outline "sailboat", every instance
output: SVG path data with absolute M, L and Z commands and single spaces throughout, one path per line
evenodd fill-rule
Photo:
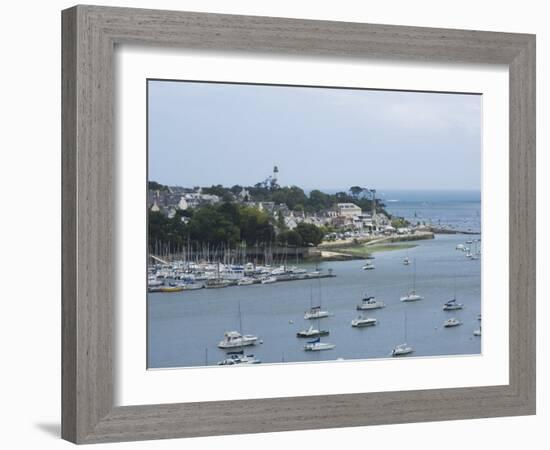
M 240 301 L 239 304 L 239 331 L 228 331 L 224 333 L 224 339 L 218 343 L 218 347 L 222 349 L 231 349 L 244 347 L 248 346 L 255 345 L 258 340 L 258 337 L 253 335 L 242 335 L 242 318 L 240 306 Z
M 322 279 L 318 278 L 319 282 L 319 306 L 310 306 L 310 308 L 304 315 L 304 319 L 308 320 L 324 318 L 328 317 L 332 314 L 330 312 L 322 309 L 321 304 L 321 299 L 322 301 L 321 295 L 322 291 L 321 290 L 321 280 Z M 312 295 L 311 293 L 310 301 L 310 305 L 311 305 L 312 301 Z
M 227 352 L 227 358 L 223 360 L 218 362 L 218 365 L 227 365 L 248 364 L 258 364 L 262 362 L 251 354 L 244 354 L 243 350 L 233 352 Z
M 394 357 L 404 356 L 410 354 L 414 352 L 414 348 L 411 346 L 407 344 L 407 315 L 405 311 L 404 324 L 404 343 L 397 345 L 392 351 L 391 356 Z
M 443 325 L 446 328 L 455 327 L 463 324 L 462 323 L 462 322 L 455 318 L 450 318 L 445 321 Z
M 216 271 L 216 276 L 215 278 L 211 278 L 206 280 L 205 287 L 208 289 L 214 289 L 227 287 L 230 284 L 228 280 L 225 280 L 220 277 L 220 264 L 218 261 Z
M 337 346 L 336 345 L 331 343 L 325 343 L 320 341 L 320 337 L 312 341 L 309 341 L 305 344 L 304 349 L 306 351 L 316 351 L 329 350 L 333 349 Z
M 312 324 L 308 329 L 304 330 L 302 330 L 296 333 L 297 337 L 302 338 L 312 338 L 329 335 L 331 333 L 327 330 L 322 330 L 318 328 L 315 328 Z
M 362 266 L 362 270 L 371 270 L 375 269 L 375 267 L 373 263 L 369 261 L 366 261 L 364 265 Z
M 415 285 L 416 281 L 416 260 L 414 260 L 414 265 L 413 263 L 414 268 L 413 273 L 413 286 L 411 291 L 406 295 L 401 297 L 400 300 L 403 302 L 410 302 L 422 300 L 424 297 L 421 296 L 417 294 L 416 293 Z
M 443 309 L 445 311 L 450 311 L 459 310 L 463 309 L 464 304 L 460 303 L 457 303 L 456 296 L 456 277 L 455 275 L 454 286 L 454 295 L 452 299 L 448 301 L 444 304 Z

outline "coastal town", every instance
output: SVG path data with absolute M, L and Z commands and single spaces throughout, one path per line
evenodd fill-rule
M 192 253 L 194 258 L 211 260 L 211 256 L 223 254 L 221 260 L 240 259 L 240 263 L 247 263 L 242 258 L 247 255 L 253 260 L 272 263 L 292 256 L 299 259 L 351 259 L 356 252 L 342 250 L 346 248 L 356 250 L 365 244 L 433 238 L 431 227 L 421 222 L 413 224 L 402 218 L 392 217 L 386 210 L 383 201 L 376 196 L 376 190 L 353 185 L 348 191 L 329 194 L 316 190 L 309 191 L 309 196 L 298 186 L 283 187 L 279 185 L 278 177 L 279 169 L 275 166 L 272 174 L 263 181 L 249 187 L 237 185 L 229 188 L 221 186 L 197 187 L 164 186 L 150 181 L 148 190 L 149 228 L 149 254 L 166 259 L 182 258 Z M 367 250 L 357 256 L 366 256 Z

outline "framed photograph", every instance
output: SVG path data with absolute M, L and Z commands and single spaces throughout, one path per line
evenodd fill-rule
M 63 12 L 63 305 L 62 436 L 70 442 L 87 443 L 247 433 L 535 414 L 535 39 L 534 35 L 87 6 L 76 6 Z

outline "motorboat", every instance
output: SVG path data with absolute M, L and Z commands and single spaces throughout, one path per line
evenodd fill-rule
M 377 301 L 374 296 L 370 296 L 363 298 L 361 303 L 357 305 L 356 309 L 359 310 L 367 310 L 383 308 L 387 305 L 381 301 Z
M 263 278 L 261 281 L 261 284 L 271 284 L 276 282 L 277 281 L 276 277 L 272 276 L 268 276 L 270 277 Z
M 373 326 L 377 324 L 377 319 L 373 318 L 365 318 L 361 316 L 358 316 L 357 318 L 351 321 L 351 326 L 354 327 L 361 328 L 366 327 Z
M 462 322 L 455 318 L 451 318 L 446 320 L 443 325 L 446 328 L 455 327 L 463 324 L 462 323 Z
M 245 286 L 254 284 L 254 280 L 253 278 L 243 277 L 237 283 L 238 286 Z
M 296 333 L 296 336 L 300 338 L 312 338 L 329 335 L 329 331 L 327 330 L 321 330 L 313 327 L 313 325 L 306 330 L 302 330 Z
M 476 337 L 481 337 L 481 326 L 480 328 L 474 331 L 473 334 Z
M 424 299 L 424 297 L 417 294 L 415 290 L 411 290 L 407 295 L 400 297 L 400 300 L 403 302 L 410 302 L 422 300 Z
M 414 348 L 406 343 L 405 343 L 397 345 L 394 349 L 393 349 L 391 354 L 393 357 L 404 356 L 410 354 L 414 352 Z
M 307 342 L 303 348 L 306 351 L 317 351 L 330 350 L 334 349 L 337 345 L 330 343 L 325 343 L 320 341 L 320 337 L 315 340 Z
M 249 364 L 258 364 L 262 362 L 251 354 L 245 355 L 243 351 L 238 352 L 229 352 L 226 359 L 218 362 L 218 365 L 228 365 Z
M 314 306 L 309 310 L 305 312 L 304 319 L 309 320 L 314 319 L 318 319 L 327 317 L 331 316 L 329 312 L 321 309 L 321 306 Z
M 362 270 L 371 270 L 375 269 L 375 267 L 373 263 L 369 261 L 368 261 L 362 266 Z
M 237 331 L 229 331 L 224 333 L 224 339 L 218 343 L 218 347 L 222 349 L 227 349 L 238 348 L 248 346 L 255 345 L 258 340 L 258 337 L 253 335 L 242 335 Z
M 287 272 L 285 266 L 281 266 L 277 268 L 272 270 L 271 273 L 273 275 L 282 275 L 286 273 Z
M 170 285 L 168 286 L 164 286 L 160 287 L 160 292 L 167 293 L 179 292 L 184 290 L 184 286 L 182 285 Z
M 461 303 L 457 303 L 456 298 L 453 298 L 444 304 L 443 309 L 444 311 L 448 311 L 459 310 L 463 309 L 464 305 Z
M 408 256 L 404 258 L 403 261 L 403 265 L 410 265 L 410 260 Z

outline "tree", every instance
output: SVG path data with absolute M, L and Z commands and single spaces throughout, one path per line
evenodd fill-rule
M 240 231 L 238 226 L 231 222 L 229 218 L 211 206 L 207 206 L 200 209 L 194 214 L 189 223 L 189 231 L 191 239 L 200 242 L 207 242 L 217 244 L 222 243 L 234 243 L 240 241 Z
M 240 225 L 241 217 L 241 212 L 240 207 L 235 203 L 229 202 L 225 202 L 221 204 L 215 209 L 220 213 L 228 220 L 232 223 L 236 225 Z
M 235 200 L 234 196 L 231 192 L 227 191 L 223 193 L 221 197 L 223 202 L 231 202 Z
M 349 191 L 354 198 L 359 198 L 360 194 L 362 194 L 365 190 L 365 189 L 359 186 L 354 186 L 350 187 Z
M 240 185 L 233 185 L 230 189 L 230 190 L 234 195 L 238 195 L 242 190 L 244 188 Z
M 308 205 L 316 212 L 326 209 L 330 208 L 335 202 L 331 195 L 323 193 L 319 190 L 312 190 L 309 195 Z
M 293 230 L 288 230 L 280 233 L 277 237 L 277 242 L 281 245 L 287 245 L 294 246 L 298 247 L 302 245 L 303 241 L 302 236 L 297 232 Z
M 277 220 L 276 224 L 279 231 L 286 231 L 288 228 L 286 224 L 283 212 L 279 210 L 277 213 Z
M 275 235 L 273 227 L 269 221 L 269 216 L 264 212 L 252 207 L 241 207 L 240 212 L 240 231 L 242 240 L 246 241 L 247 245 L 253 245 L 270 242 L 274 240 Z
M 168 187 L 157 182 L 153 181 L 149 181 L 148 184 L 148 189 L 150 190 L 154 190 L 163 191 L 168 190 Z
M 394 218 L 391 222 L 391 226 L 395 228 L 405 228 L 409 226 L 410 224 L 408 221 L 401 217 L 397 217 L 399 218 Z
M 273 192 L 271 196 L 271 200 L 276 203 L 281 203 L 286 204 L 288 208 L 292 210 L 295 209 L 296 205 L 301 204 L 303 205 L 307 203 L 308 199 L 303 190 L 295 185 L 291 187 L 285 187 L 278 189 Z
M 318 227 L 312 224 L 308 224 L 302 222 L 296 227 L 295 231 L 300 234 L 301 237 L 304 244 L 310 244 L 314 246 L 318 245 L 322 242 L 324 235 L 323 231 Z
M 224 187 L 220 184 L 219 184 L 215 186 L 213 185 L 209 187 L 203 187 L 202 189 L 202 193 L 205 194 L 216 195 L 221 198 L 227 193 L 231 194 L 231 192 L 228 188 Z M 233 198 L 232 196 L 231 199 Z

